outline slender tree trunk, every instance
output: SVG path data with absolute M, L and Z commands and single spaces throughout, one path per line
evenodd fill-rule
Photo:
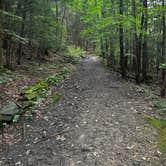
M 3 68 L 3 47 L 2 49 L 3 41 L 3 32 L 2 21 L 1 10 L 0 13 L 0 68 Z M 4 9 L 3 8 L 3 0 L 0 0 L 0 10 Z
M 147 79 L 147 75 L 148 65 L 147 67 L 148 61 L 148 55 L 147 40 L 147 36 L 148 20 L 148 13 L 147 8 L 148 10 L 148 5 L 147 0 L 144 0 L 143 3 L 143 4 L 145 11 L 144 27 L 144 32 L 145 32 L 144 36 L 143 47 L 143 52 L 142 67 L 142 80 L 144 83 Z
M 105 40 L 105 48 L 106 60 L 108 67 L 109 65 L 109 39 L 107 37 Z
M 124 39 L 123 34 L 124 36 L 123 32 L 124 34 L 123 29 L 123 22 L 121 19 L 121 22 L 119 26 L 119 40 L 120 44 L 119 42 L 120 46 L 120 63 L 122 76 L 125 80 L 126 79 L 126 75 L 127 73 L 126 72 L 125 63 L 124 48 Z M 123 0 L 120 0 L 120 4 L 119 9 L 120 15 L 123 15 Z
M 129 45 L 130 47 L 129 43 L 130 44 L 128 40 L 126 40 L 125 45 L 125 59 L 124 57 L 125 61 L 124 64 L 125 62 L 125 68 L 128 72 L 128 63 L 129 57 L 128 59 L 129 56 L 128 55 L 130 54 L 130 50 Z
M 138 83 L 139 85 L 140 81 L 140 69 L 141 55 L 140 51 L 138 47 L 139 47 L 137 32 L 136 23 L 136 0 L 132 0 L 132 14 L 135 20 L 133 26 L 133 43 L 132 48 L 133 46 L 133 52 L 132 50 L 133 54 L 133 60 L 135 71 L 135 75 L 136 83 Z
M 59 10 L 58 1 L 56 1 L 55 3 L 56 7 L 55 5 L 56 9 L 56 45 L 58 51 L 59 49 Z
M 144 23 L 144 13 L 142 13 L 141 22 L 141 26 L 140 30 L 141 30 L 139 37 L 137 37 L 136 46 L 136 83 L 138 83 L 138 85 L 141 81 L 140 77 L 141 71 L 141 67 L 142 53 L 142 40 L 143 32 L 142 34 Z
M 24 32 L 25 22 L 26 14 L 25 7 L 24 7 L 22 15 L 23 20 L 22 20 L 20 34 L 21 37 L 24 37 Z M 22 50 L 22 44 L 20 43 L 19 42 L 18 51 L 17 64 L 20 65 L 21 64 Z
M 107 64 L 107 59 L 108 55 L 107 52 L 108 54 L 108 49 L 107 38 L 104 34 L 103 37 L 103 45 L 104 51 L 103 49 L 104 56 L 103 56 L 105 61 L 106 61 Z M 103 18 L 106 18 L 106 0 L 103 0 L 103 5 L 102 14 Z M 105 33 L 103 32 L 102 32 L 103 34 Z
M 110 49 L 108 60 L 109 61 L 108 64 L 112 66 L 110 67 L 113 67 L 115 63 L 114 52 L 114 42 L 112 34 L 109 39 L 110 41 L 109 47 Z M 114 0 L 110 0 L 110 8 L 111 10 L 110 11 L 111 15 L 114 15 Z M 113 27 L 112 29 L 112 25 L 110 28 L 110 31 L 112 31 Z
M 62 14 L 61 25 L 62 27 L 64 24 L 65 17 L 66 15 L 67 5 L 65 1 L 63 1 L 62 4 L 62 6 L 64 6 Z M 59 40 L 59 46 L 61 47 L 62 42 L 63 38 L 63 28 L 60 29 Z
M 100 45 L 101 55 L 103 59 L 104 62 L 105 54 L 104 47 L 103 38 L 101 36 L 100 41 Z
M 113 40 L 110 36 L 110 50 L 109 61 L 109 65 L 110 63 L 111 67 L 114 67 L 115 63 L 114 51 L 114 47 L 113 44 L 114 46 Z
M 10 68 L 11 68 L 11 63 L 10 65 L 11 59 L 10 61 L 11 57 L 11 53 L 10 55 L 11 49 L 11 42 L 8 41 L 10 41 L 10 37 L 9 36 L 5 34 L 4 36 L 3 43 L 3 48 L 5 51 L 5 58 L 6 62 L 5 63 L 5 67 Z M 8 2 L 4 0 L 4 10 L 8 12 L 9 10 L 9 6 Z M 10 27 L 11 25 L 10 22 L 12 20 L 9 19 L 7 23 L 7 27 L 11 28 Z
M 28 60 L 31 60 L 34 54 L 34 47 L 32 42 L 33 36 L 33 9 L 31 9 L 29 13 L 29 25 L 28 34 L 29 40 L 28 44 L 29 50 L 29 56 Z
M 165 56 L 166 50 L 165 46 L 166 42 L 166 21 L 165 16 L 165 12 L 163 9 L 162 20 L 162 25 L 163 29 L 162 27 L 163 31 L 162 42 L 162 63 L 165 63 Z M 165 97 L 166 89 L 166 69 L 162 69 L 162 80 L 161 93 L 161 97 Z M 162 0 L 162 6 L 164 10 L 165 4 L 164 0 Z

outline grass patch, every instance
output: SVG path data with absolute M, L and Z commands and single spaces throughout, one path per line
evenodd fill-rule
M 158 145 L 161 152 L 165 154 L 166 157 L 166 123 L 165 121 L 153 118 L 149 118 L 148 120 L 151 125 L 157 129 L 158 129 L 159 133 L 158 141 Z
M 166 127 L 166 122 L 165 121 L 153 118 L 148 118 L 149 123 L 154 127 L 158 129 L 162 129 L 165 125 Z

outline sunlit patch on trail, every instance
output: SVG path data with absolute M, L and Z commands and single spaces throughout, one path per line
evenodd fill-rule
M 93 62 L 98 62 L 98 58 L 95 56 L 89 56 L 88 59 L 88 61 Z

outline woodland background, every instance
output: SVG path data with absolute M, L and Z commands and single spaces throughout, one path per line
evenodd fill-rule
M 142 82 L 148 83 L 157 81 L 161 87 L 161 96 L 165 96 L 165 88 L 166 84 L 165 71 L 166 66 L 165 62 L 166 52 L 166 25 L 165 12 L 166 14 L 165 0 L 126 0 L 128 1 L 120 0 L 117 1 L 113 0 L 11 0 L 0 0 L 0 64 L 1 68 L 6 67 L 10 69 L 14 69 L 16 65 L 24 64 L 24 59 L 32 60 L 36 60 L 40 63 L 52 52 L 56 53 L 59 52 L 66 54 L 69 49 L 73 53 L 77 47 L 81 48 L 85 50 L 94 51 L 95 53 L 103 58 L 107 65 L 119 71 L 125 79 L 130 78 L 135 79 L 138 84 Z

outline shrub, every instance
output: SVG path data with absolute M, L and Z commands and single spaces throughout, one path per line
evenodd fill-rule
M 68 51 L 68 55 L 73 58 L 77 58 L 75 59 L 79 58 L 78 59 L 81 57 L 84 57 L 86 53 L 84 50 L 79 47 L 72 46 L 68 46 L 67 51 Z

